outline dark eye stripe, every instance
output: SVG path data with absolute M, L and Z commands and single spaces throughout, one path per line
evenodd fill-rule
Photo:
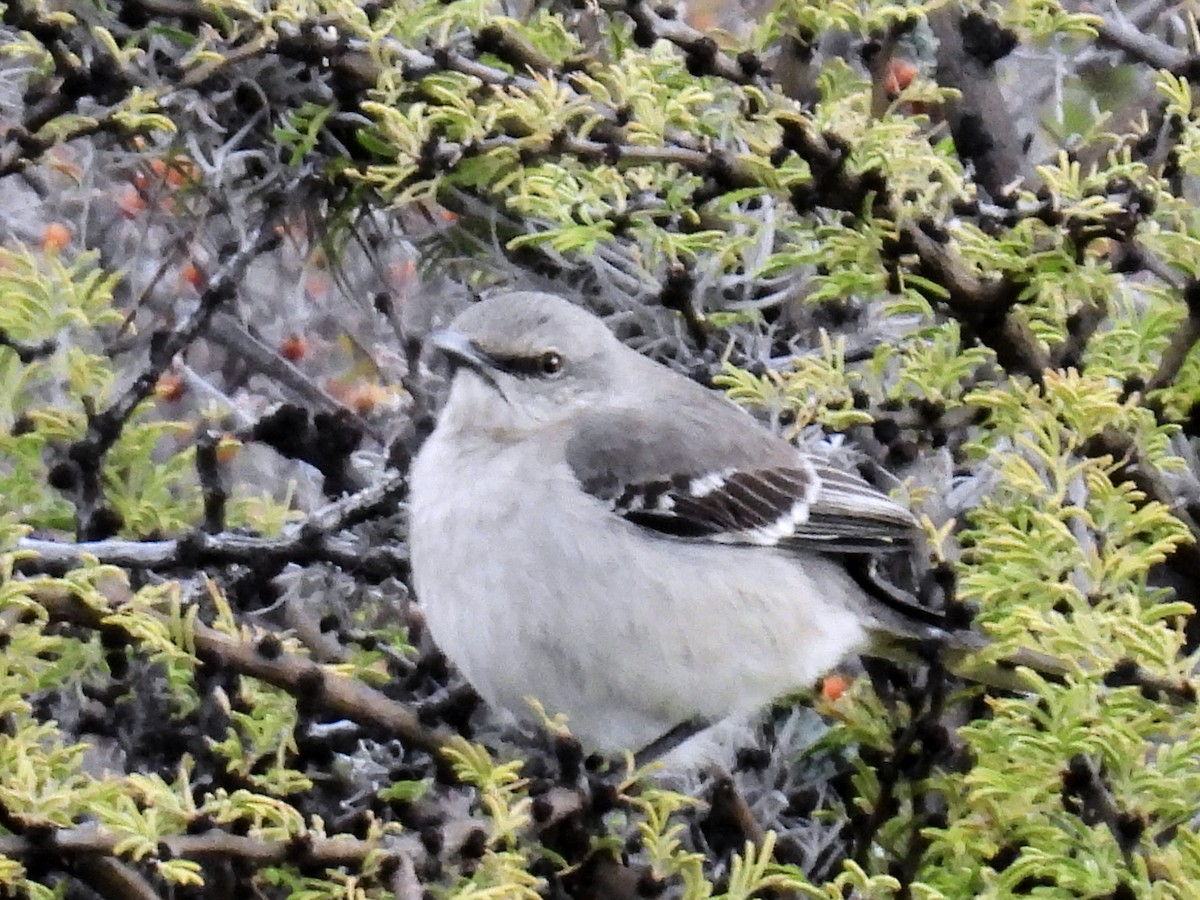
M 496 368 L 507 373 L 521 378 L 544 377 L 548 374 L 543 367 L 543 361 L 545 354 L 539 354 L 535 356 L 504 356 L 490 355 L 490 359 Z

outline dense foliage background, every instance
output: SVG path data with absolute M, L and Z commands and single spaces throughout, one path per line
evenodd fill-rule
M 273 0 L 5 0 L 0 112 L 0 891 L 30 897 L 526 897 L 701 896 L 1185 898 L 1200 884 L 1200 722 L 1196 709 L 1200 392 L 1200 219 L 1198 215 L 1200 42 L 1192 4 L 1172 2 L 721 3 Z M 984 692 L 929 662 L 856 666 L 738 735 L 732 769 L 676 773 L 678 794 L 621 761 L 586 760 L 558 726 L 530 735 L 496 722 L 426 643 L 406 582 L 404 470 L 434 418 L 442 378 L 420 356 L 423 335 L 483 291 L 510 287 L 550 289 L 597 310 L 630 345 L 731 393 L 790 437 L 836 443 L 924 518 L 930 555 L 892 573 L 906 588 L 994 637 L 993 659 L 1037 650 L 1064 662 L 1057 678 L 1017 672 L 1027 690 Z

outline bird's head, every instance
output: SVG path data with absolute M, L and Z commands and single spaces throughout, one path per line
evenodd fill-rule
M 579 409 L 596 405 L 611 395 L 618 354 L 629 353 L 597 317 L 559 297 L 545 293 L 519 292 L 490 297 L 461 312 L 446 329 L 431 334 L 430 344 L 447 357 L 454 369 L 454 381 L 444 416 L 453 427 L 476 429 L 517 440 L 567 419 Z

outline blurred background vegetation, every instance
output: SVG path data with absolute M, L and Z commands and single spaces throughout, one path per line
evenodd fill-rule
M 1200 224 L 1196 208 L 1200 131 L 1191 80 L 1200 77 L 1200 41 L 1192 2 L 716 2 L 428 0 L 4 0 L 0 89 L 0 892 L 29 897 L 530 897 L 1193 898 L 1200 879 L 1200 721 L 1196 709 L 1200 398 Z M 923 517 L 929 554 L 893 576 L 925 601 L 991 634 L 996 658 L 1029 648 L 1064 660 L 1063 678 L 1023 674 L 1027 692 L 990 692 L 952 679 L 935 662 L 857 663 L 731 737 L 729 768 L 676 773 L 671 788 L 619 760 L 586 759 L 559 726 L 531 735 L 492 718 L 428 643 L 406 577 L 404 470 L 434 418 L 443 378 L 420 358 L 423 337 L 475 297 L 502 288 L 549 289 L 597 311 L 628 344 L 733 396 L 781 432 L 819 451 L 835 445 Z

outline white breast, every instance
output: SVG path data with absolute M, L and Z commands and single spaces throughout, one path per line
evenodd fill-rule
M 524 455 L 490 444 L 487 452 L 455 440 L 456 453 L 436 431 L 412 466 L 411 551 L 415 587 L 433 639 L 487 702 L 528 717 L 527 697 L 536 696 L 550 713 L 566 713 L 572 731 L 588 748 L 608 752 L 645 745 L 683 721 L 698 717 L 711 720 L 754 709 L 786 692 L 807 686 L 864 642 L 865 633 L 844 594 L 858 591 L 834 562 L 817 557 L 798 559 L 773 550 L 683 541 L 659 536 L 617 518 L 579 488 L 565 463 L 550 449 L 542 467 L 531 472 Z

